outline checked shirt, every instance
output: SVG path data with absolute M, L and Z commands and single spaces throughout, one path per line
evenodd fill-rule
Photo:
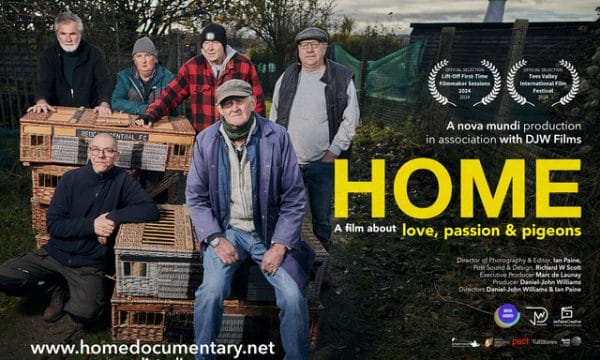
M 200 131 L 219 120 L 219 115 L 216 105 L 216 89 L 224 82 L 231 79 L 241 79 L 252 85 L 253 93 L 257 100 L 255 111 L 264 116 L 265 108 L 262 89 L 254 66 L 248 58 L 237 52 L 228 62 L 218 78 L 215 77 L 210 65 L 202 55 L 195 56 L 182 65 L 175 77 L 162 92 L 160 97 L 147 108 L 145 115 L 149 116 L 149 121 L 154 122 L 169 113 L 188 97 L 190 98 L 192 124 L 196 131 Z

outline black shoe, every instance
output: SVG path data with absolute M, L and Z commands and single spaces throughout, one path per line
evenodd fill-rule
M 43 314 L 43 319 L 47 322 L 55 322 L 61 318 L 64 314 L 63 310 L 66 293 L 64 289 L 58 288 L 53 292 L 51 296 L 50 301 Z

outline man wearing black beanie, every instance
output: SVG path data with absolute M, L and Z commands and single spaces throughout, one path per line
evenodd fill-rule
M 215 23 L 211 23 L 205 27 L 201 33 L 201 46 L 204 41 L 217 41 L 221 43 L 224 49 L 225 49 L 227 45 L 227 40 L 225 28 L 220 25 Z
M 239 53 L 227 44 L 226 29 L 217 23 L 209 23 L 201 33 L 200 43 L 202 50 L 202 54 L 194 57 L 182 65 L 174 79 L 169 84 L 158 99 L 147 108 L 146 112 L 137 119 L 135 123 L 139 126 L 149 126 L 175 108 L 189 96 L 191 101 L 191 110 L 192 124 L 198 132 L 219 120 L 219 115 L 216 104 L 216 89 L 227 80 L 234 79 L 241 79 L 252 85 L 253 93 L 257 100 L 254 111 L 264 116 L 265 108 L 262 89 L 254 65 L 247 57 Z

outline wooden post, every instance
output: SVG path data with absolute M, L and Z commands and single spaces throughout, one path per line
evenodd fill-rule
M 361 63 L 360 78 L 359 105 L 362 110 L 365 106 L 367 77 L 368 63 L 367 57 L 368 51 L 368 38 L 363 41 L 363 46 Z
M 428 122 L 425 125 L 426 132 L 428 136 L 436 136 L 441 132 L 442 128 L 440 125 L 440 120 L 445 120 L 453 116 L 454 112 L 452 107 L 448 105 L 442 105 L 432 98 L 431 97 L 430 107 L 436 115 L 436 116 L 430 118 Z M 456 31 L 456 27 L 443 27 L 440 34 L 440 39 L 436 59 L 436 63 L 444 59 L 451 61 L 453 43 Z M 447 97 L 449 93 L 449 88 L 438 88 L 438 91 L 443 95 Z
M 456 31 L 456 27 L 443 27 L 441 31 L 436 63 L 444 59 L 451 61 L 453 43 Z M 449 92 L 449 87 L 444 87 L 437 90 L 444 96 L 448 96 Z
M 512 65 L 521 59 L 523 55 L 523 50 L 525 45 L 528 26 L 528 20 L 517 19 L 514 24 L 511 36 L 511 40 L 507 59 L 503 79 L 505 80 Z M 507 90 L 505 81 L 504 80 L 503 90 L 500 95 L 498 101 L 498 106 L 495 117 L 495 122 L 500 123 L 506 122 L 509 118 L 511 110 L 513 105 L 513 101 L 510 96 Z
M 0 66 L 0 127 L 6 127 L 9 123 L 9 115 L 7 109 L 5 109 L 5 102 L 7 107 L 9 102 L 8 100 L 8 78 L 6 69 L 7 67 L 6 62 L 3 62 L 3 66 Z M 6 54 L 8 49 L 7 42 L 3 42 L 5 43 L 0 46 L 0 53 Z
M 440 37 L 440 41 L 437 54 L 437 61 L 444 59 L 450 60 L 451 56 L 452 49 L 454 37 L 455 36 L 456 28 L 454 27 L 443 27 L 441 31 Z

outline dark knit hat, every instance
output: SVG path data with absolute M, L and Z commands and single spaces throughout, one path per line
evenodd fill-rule
M 149 53 L 155 57 L 158 57 L 157 51 L 155 46 L 151 40 L 147 37 L 142 37 L 135 42 L 132 52 L 132 56 L 139 52 Z
M 328 37 L 327 33 L 323 30 L 315 27 L 310 27 L 303 30 L 296 35 L 295 40 L 297 44 L 301 41 L 311 39 L 316 40 L 320 42 L 328 42 Z
M 204 41 L 220 41 L 225 49 L 227 45 L 227 40 L 226 31 L 224 27 L 215 23 L 211 23 L 205 27 L 202 32 L 201 35 L 200 45 L 202 45 Z

